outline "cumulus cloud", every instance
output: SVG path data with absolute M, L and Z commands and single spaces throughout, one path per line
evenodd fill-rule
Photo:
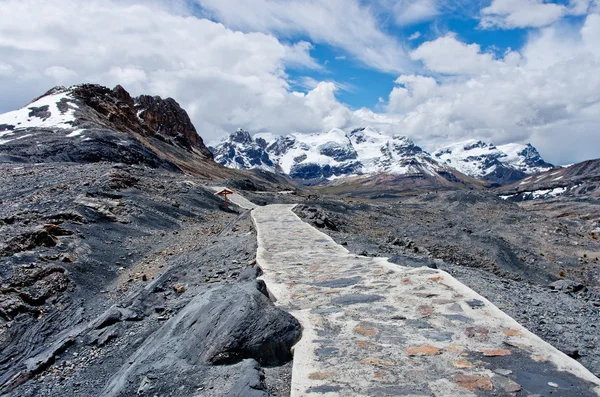
M 493 0 L 491 5 L 481 10 L 482 18 L 480 24 L 483 28 L 490 28 L 495 27 L 507 29 L 516 28 L 539 27 L 547 26 L 559 20 L 566 15 L 582 15 L 586 13 L 590 5 L 590 0 L 570 0 L 569 6 L 543 1 L 545 0 Z
M 392 36 L 381 30 L 381 24 L 368 7 L 364 6 L 357 0 L 227 0 L 194 0 L 204 9 L 207 16 L 220 21 L 229 26 L 246 31 L 273 33 L 287 37 L 294 37 L 298 35 L 307 35 L 314 42 L 332 45 L 343 49 L 354 58 L 368 66 L 387 72 L 405 72 L 410 66 L 405 47 Z M 412 3 L 427 3 L 428 0 L 413 1 Z
M 439 38 L 433 41 L 425 42 L 409 54 L 412 60 L 422 61 L 429 71 L 448 74 L 480 74 L 492 67 L 495 61 L 493 55 L 488 53 L 482 53 L 479 44 L 466 44 L 457 40 L 452 34 Z
M 210 140 L 240 126 L 256 130 L 269 130 L 285 133 L 296 130 L 321 130 L 336 122 L 343 123 L 344 106 L 335 101 L 336 84 L 315 84 L 307 95 L 290 92 L 286 71 L 287 67 L 321 68 L 309 54 L 313 44 L 300 40 L 286 45 L 270 34 L 236 32 L 212 21 L 191 16 L 177 2 L 166 6 L 161 2 L 51 0 L 42 2 L 31 0 L 10 0 L 0 2 L 0 15 L 12 15 L 0 25 L 0 85 L 0 111 L 7 111 L 21 106 L 55 85 L 69 85 L 89 81 L 111 86 L 122 84 L 133 94 L 147 93 L 175 98 L 188 110 L 201 135 Z
M 448 36 L 423 44 L 413 52 L 437 78 L 405 74 L 395 81 L 399 85 L 390 93 L 387 110 L 389 118 L 395 114 L 396 124 L 387 128 L 411 135 L 431 150 L 446 143 L 470 137 L 484 139 L 499 144 L 518 141 L 530 141 L 539 147 L 547 158 L 558 163 L 565 163 L 599 156 L 597 124 L 600 120 L 600 76 L 595 72 L 600 66 L 600 15 L 591 14 L 580 29 L 557 26 L 545 28 L 532 36 L 520 53 L 510 52 L 499 58 L 481 52 L 480 47 L 458 42 L 456 38 Z M 443 49 L 432 50 L 442 43 L 455 51 L 455 56 L 449 59 L 462 58 L 450 67 L 442 63 Z M 566 141 L 571 143 L 568 151 L 564 151 Z M 452 73 L 450 77 L 434 73 Z

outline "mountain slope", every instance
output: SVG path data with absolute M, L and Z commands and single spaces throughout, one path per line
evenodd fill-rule
M 510 184 L 531 174 L 546 171 L 554 167 L 550 164 L 545 162 L 537 151 L 532 145 L 510 144 L 499 146 L 475 140 L 467 140 L 439 149 L 433 153 L 433 156 L 445 164 L 454 168 L 467 175 L 500 185 Z
M 526 177 L 526 178 L 513 184 L 501 187 L 495 190 L 503 197 L 512 201 L 520 201 L 541 198 L 547 198 L 565 195 L 578 197 L 600 197 L 600 158 L 579 163 L 563 168 L 558 168 L 538 174 Z
M 55 87 L 23 108 L 0 115 L 0 163 L 33 163 L 60 162 L 83 163 L 107 162 L 142 165 L 195 175 L 210 179 L 227 179 L 246 188 L 255 188 L 261 185 L 268 185 L 280 190 L 288 190 L 294 187 L 286 178 L 257 170 L 239 171 L 228 169 L 213 161 L 213 155 L 204 144 L 187 114 L 174 99 L 143 95 L 133 99 L 121 85 L 111 89 L 96 84 L 83 84 L 70 87 Z
M 266 150 L 267 142 L 262 139 L 253 139 L 248 132 L 242 129 L 238 129 L 237 131 L 230 135 L 228 140 L 223 142 L 216 148 L 210 148 L 215 157 L 215 161 L 229 168 L 236 169 L 260 169 L 271 172 L 282 173 L 282 169 L 272 162 Z
M 212 155 L 197 133 L 186 112 L 172 99 L 144 96 L 133 98 L 120 86 L 110 89 L 98 85 L 85 84 L 67 88 L 56 87 L 19 110 L 0 115 L 0 153 L 4 159 L 26 162 L 61 161 L 119 161 L 132 164 L 144 163 L 153 166 L 177 168 L 168 152 L 162 152 L 165 143 L 171 146 L 170 150 L 181 153 L 180 159 L 191 159 L 208 164 L 212 163 Z

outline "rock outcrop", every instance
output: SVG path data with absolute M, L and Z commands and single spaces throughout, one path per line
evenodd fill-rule
M 25 162 L 30 163 L 52 161 L 84 162 L 117 161 L 129 164 L 141 164 L 173 170 L 182 169 L 187 171 L 208 174 L 213 157 L 194 127 L 187 114 L 174 99 L 146 96 L 132 97 L 120 84 L 113 89 L 93 84 L 83 84 L 70 87 L 55 87 L 23 108 L 0 116 L 0 162 Z

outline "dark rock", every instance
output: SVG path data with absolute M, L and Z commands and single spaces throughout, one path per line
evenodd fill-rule
M 262 365 L 280 365 L 292 359 L 290 348 L 300 337 L 301 327 L 297 320 L 287 313 L 275 307 L 272 302 L 259 291 L 255 281 L 244 281 L 234 284 L 219 286 L 201 293 L 196 296 L 147 340 L 112 379 L 104 391 L 105 396 L 127 395 L 130 385 L 139 383 L 148 369 L 148 364 L 158 362 L 176 372 L 179 367 L 183 371 L 188 371 L 208 365 L 232 364 L 248 359 L 253 359 Z M 172 380 L 164 379 L 161 387 L 175 387 Z
M 324 385 L 320 386 L 317 386 L 307 389 L 307 392 L 314 393 L 319 393 L 323 394 L 328 393 L 336 393 L 342 390 L 343 389 L 339 386 L 331 385 Z
M 240 377 L 227 393 L 227 396 L 234 397 L 267 397 L 269 396 L 264 383 L 264 372 L 258 363 L 252 359 L 247 359 L 242 362 L 242 367 L 240 371 Z
M 331 301 L 333 304 L 343 306 L 358 304 L 365 303 L 370 303 L 379 301 L 384 299 L 384 296 L 375 295 L 353 294 L 348 294 L 332 299 Z
M 314 283 L 312 285 L 321 287 L 332 288 L 342 288 L 357 284 L 362 280 L 362 277 L 358 276 L 357 277 L 337 279 Z
M 482 301 L 477 299 L 473 299 L 465 302 L 472 308 L 478 308 L 486 306 L 484 305 L 486 304 Z
M 153 97 L 143 95 L 135 99 L 135 105 L 143 124 L 150 131 L 154 133 L 174 139 L 179 144 L 186 147 L 196 149 L 206 157 L 212 159 L 213 155 L 206 147 L 196 130 L 187 114 L 174 99 L 170 98 L 165 99 L 155 96 Z
M 554 290 L 562 291 L 567 292 L 576 292 L 580 291 L 584 289 L 584 285 L 575 281 L 569 280 L 558 280 L 558 281 L 551 283 L 548 287 Z

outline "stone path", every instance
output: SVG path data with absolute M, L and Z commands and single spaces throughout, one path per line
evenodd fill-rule
M 303 337 L 295 347 L 292 380 L 292 396 L 462 396 L 548 396 L 583 397 L 600 395 L 600 380 L 578 363 L 532 334 L 488 301 L 443 271 L 426 268 L 411 268 L 394 265 L 383 258 L 362 257 L 350 253 L 327 236 L 300 220 L 292 211 L 293 205 L 271 205 L 254 208 L 252 214 L 258 233 L 257 262 L 264 272 L 263 278 L 278 305 L 296 316 L 303 324 Z

